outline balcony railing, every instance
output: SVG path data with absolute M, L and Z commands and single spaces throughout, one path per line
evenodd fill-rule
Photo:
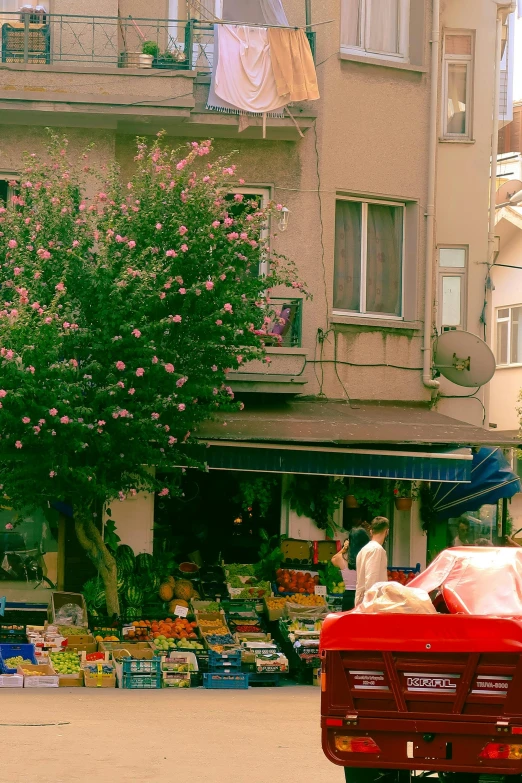
M 173 70 L 196 70 L 211 73 L 214 56 L 214 32 L 213 23 L 200 21 L 195 19 L 181 20 L 77 15 L 0 12 L 1 40 L 1 59 L 3 63 L 51 64 L 80 64 L 99 67 L 108 66 L 126 68 L 155 68 Z M 310 33 L 309 38 L 313 53 L 315 49 L 314 33 Z

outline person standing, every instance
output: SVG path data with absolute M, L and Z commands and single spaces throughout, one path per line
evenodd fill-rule
M 470 535 L 470 523 L 468 519 L 464 517 L 460 517 L 458 521 L 458 534 L 455 538 L 453 542 L 453 546 L 457 547 L 462 546 L 471 546 L 473 542 Z
M 359 605 L 364 599 L 366 593 L 375 583 L 388 581 L 387 570 L 387 556 L 383 546 L 389 532 L 389 520 L 380 516 L 373 519 L 371 526 L 371 541 L 362 548 L 356 558 L 356 570 L 357 576 L 356 587 L 355 606 Z
M 365 529 L 361 527 L 357 527 L 350 530 L 348 537 L 345 541 L 341 550 L 334 555 L 331 559 L 332 564 L 340 569 L 345 587 L 342 602 L 342 611 L 348 611 L 354 608 L 355 604 L 356 584 L 357 579 L 356 564 L 357 555 L 360 551 L 370 540 L 369 536 Z

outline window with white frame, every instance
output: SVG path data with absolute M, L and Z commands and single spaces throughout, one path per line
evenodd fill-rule
M 446 331 L 460 329 L 465 329 L 466 309 L 467 255 L 467 246 L 449 246 L 439 247 L 438 254 L 439 267 L 438 288 L 438 324 L 441 331 Z
M 336 201 L 334 278 L 333 313 L 356 313 L 366 316 L 376 316 L 395 319 L 403 318 L 403 283 L 405 204 L 368 199 L 360 200 L 345 198 Z
M 408 61 L 410 0 L 341 0 L 341 52 L 364 55 L 385 59 Z
M 496 309 L 496 360 L 497 366 L 501 366 L 518 365 L 522 364 L 522 305 Z
M 442 135 L 444 139 L 451 140 L 471 139 L 472 127 L 473 58 L 473 32 L 446 32 L 444 36 L 443 61 Z

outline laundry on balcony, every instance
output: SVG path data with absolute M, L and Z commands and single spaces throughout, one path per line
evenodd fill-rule
M 268 33 L 272 66 L 274 73 L 278 94 L 286 97 L 288 101 L 315 100 L 319 98 L 319 92 L 315 67 L 309 43 L 303 30 L 299 29 L 269 28 Z

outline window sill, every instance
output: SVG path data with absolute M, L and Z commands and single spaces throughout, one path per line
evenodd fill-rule
M 375 317 L 370 318 L 349 314 L 344 315 L 336 314 L 330 314 L 329 319 L 329 323 L 334 324 L 358 327 L 365 327 L 372 331 L 384 329 L 407 331 L 419 331 L 422 327 L 421 321 L 411 321 L 387 319 Z
M 476 143 L 476 139 L 461 138 L 463 139 L 457 138 L 451 138 L 439 137 L 439 143 L 462 144 L 472 145 Z
M 288 355 L 302 355 L 307 356 L 307 350 L 301 347 L 293 346 L 281 346 L 279 347 L 273 346 L 266 348 L 266 353 L 273 355 L 279 355 L 283 354 Z
M 503 370 L 509 370 L 518 369 L 518 370 L 522 369 L 522 363 L 516 363 L 518 364 L 500 365 L 496 365 L 496 371 Z
M 428 67 L 404 62 L 389 60 L 367 56 L 358 55 L 340 52 L 339 57 L 340 60 L 384 67 L 399 70 L 421 73 L 428 73 Z

